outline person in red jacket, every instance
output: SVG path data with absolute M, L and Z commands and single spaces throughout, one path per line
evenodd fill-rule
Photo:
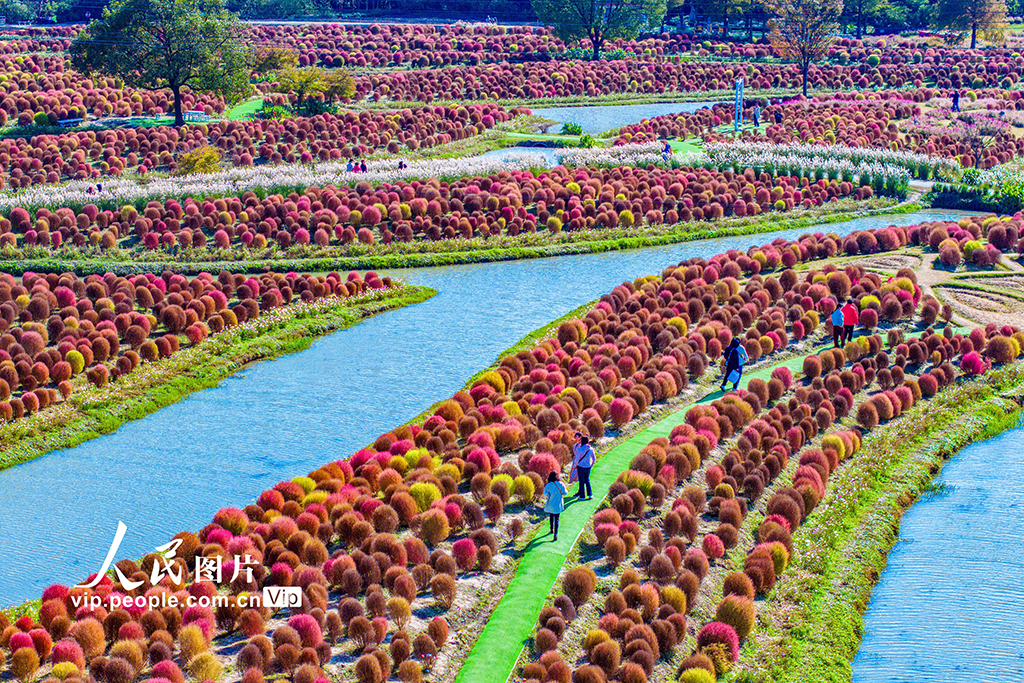
M 844 338 L 844 343 L 853 339 L 855 326 L 859 323 L 859 315 L 857 306 L 852 298 L 848 298 L 847 302 L 843 307 Z

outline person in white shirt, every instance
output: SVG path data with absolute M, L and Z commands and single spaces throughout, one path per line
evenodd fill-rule
M 577 499 L 592 499 L 592 490 L 590 480 L 590 472 L 596 461 L 596 454 L 589 442 L 589 438 L 580 432 L 576 432 L 575 437 L 576 444 L 574 445 L 572 466 L 574 478 L 578 478 L 579 484 L 577 495 Z
M 549 475 L 544 491 L 547 500 L 543 511 L 548 514 L 550 527 L 550 531 L 553 535 L 553 540 L 557 542 L 559 519 L 560 513 L 564 511 L 565 506 L 564 499 L 568 492 L 566 487 L 560 479 L 560 473 L 552 471 Z

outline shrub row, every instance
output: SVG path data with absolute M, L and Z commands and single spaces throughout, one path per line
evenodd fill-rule
M 209 335 L 255 319 L 275 308 L 332 296 L 348 297 L 391 284 L 369 271 L 365 280 L 353 271 L 344 282 L 337 272 L 323 278 L 306 275 L 270 273 L 255 277 L 222 272 L 216 277 L 205 273 L 191 279 L 169 272 L 124 278 L 109 274 L 104 277 L 25 273 L 20 279 L 0 273 L 0 419 L 7 421 L 34 413 L 71 395 L 74 377 L 84 373 L 95 386 L 104 386 L 141 365 L 176 353 L 183 338 L 196 345 Z

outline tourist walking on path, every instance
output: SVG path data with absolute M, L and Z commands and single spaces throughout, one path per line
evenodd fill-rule
M 759 103 L 755 103 L 752 116 L 753 118 L 753 124 L 755 129 L 758 129 L 760 120 L 761 112 L 760 108 Z
M 672 149 L 670 144 L 666 139 L 664 147 L 662 150 L 662 154 L 663 160 L 667 161 L 671 158 L 672 154 Z
M 720 388 L 724 391 L 728 382 L 732 382 L 734 391 L 738 389 L 738 384 L 742 376 L 744 364 L 750 359 L 747 352 L 740 342 L 739 337 L 733 337 L 724 354 L 726 366 L 722 383 Z
M 844 315 L 842 307 L 837 306 L 830 316 L 834 344 L 834 348 L 840 348 L 844 343 Z
M 549 517 L 550 531 L 553 535 L 553 540 L 557 541 L 559 515 L 564 509 L 564 499 L 568 492 L 566 485 L 560 481 L 560 472 L 551 472 L 548 477 L 548 481 L 543 492 L 547 498 L 544 511 Z
M 952 112 L 960 112 L 960 94 L 958 90 L 954 90 L 952 94 Z
M 591 469 L 596 462 L 596 454 L 588 438 L 580 432 L 576 432 L 575 437 L 576 442 L 573 449 L 572 471 L 570 477 L 570 483 L 578 479 L 579 483 L 576 498 L 581 499 L 592 499 L 592 492 L 590 477 Z
M 855 326 L 859 323 L 859 315 L 857 306 L 852 298 L 848 298 L 846 303 L 843 307 L 844 343 L 851 341 L 853 339 Z

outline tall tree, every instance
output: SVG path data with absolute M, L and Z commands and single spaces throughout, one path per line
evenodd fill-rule
M 794 59 L 800 64 L 803 78 L 803 95 L 807 95 L 809 65 L 815 60 L 824 56 L 838 33 L 838 21 L 843 9 L 842 0 L 765 0 L 764 4 L 770 17 L 771 32 L 770 39 L 772 44 L 782 57 Z
M 642 31 L 658 27 L 666 11 L 666 0 L 532 0 L 533 9 L 540 21 L 555 28 L 560 38 L 566 41 L 590 40 L 595 60 L 599 59 L 601 50 L 606 40 L 614 40 L 619 38 L 630 39 Z
M 86 73 L 97 72 L 121 77 L 128 84 L 148 88 L 167 87 L 172 91 L 174 98 L 175 125 L 183 125 L 181 90 L 186 86 L 197 91 L 214 92 L 230 100 L 249 92 L 249 66 L 243 27 L 237 17 L 225 9 L 222 0 L 116 0 L 103 11 L 102 18 L 92 22 L 74 41 L 71 48 L 72 62 L 75 68 Z
M 1007 28 L 1007 10 L 1005 0 L 937 0 L 934 9 L 934 24 L 938 27 L 952 31 L 958 44 L 969 31 L 971 36 L 970 48 L 975 50 L 979 31 L 985 39 L 991 42 L 998 42 L 1002 40 Z
M 862 38 L 866 28 L 866 23 L 878 8 L 881 0 L 845 0 L 843 13 L 844 23 L 853 23 L 856 37 L 858 39 Z

